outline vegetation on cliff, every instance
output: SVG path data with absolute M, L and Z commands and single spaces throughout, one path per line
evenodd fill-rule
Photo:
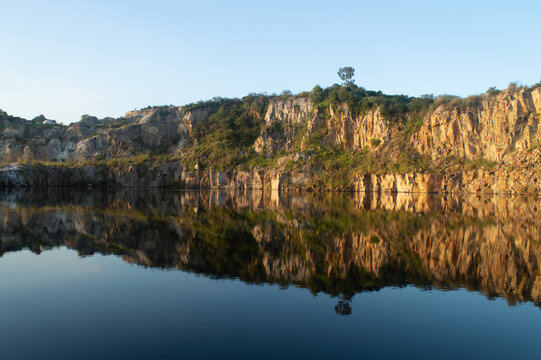
M 491 169 L 516 153 L 536 153 L 541 142 L 541 133 L 538 125 L 541 82 L 529 88 L 511 84 L 507 90 L 489 89 L 485 94 L 467 97 L 425 95 L 418 97 L 384 94 L 380 91 L 372 91 L 356 85 L 353 79 L 354 69 L 346 67 L 338 71 L 343 83 L 324 88 L 317 85 L 310 91 L 293 95 L 288 90 L 279 95 L 251 94 L 240 99 L 216 98 L 182 106 L 153 106 L 130 112 L 118 119 L 99 119 L 84 114 L 80 122 L 68 126 L 53 124 L 42 116 L 29 121 L 0 112 L 0 152 L 4 164 L 15 162 L 53 166 L 114 166 L 134 165 L 150 167 L 161 162 L 179 162 L 189 171 L 213 170 L 230 171 L 260 169 L 309 173 L 313 188 L 347 189 L 358 174 L 451 173 L 476 169 Z M 522 160 L 510 158 L 515 165 Z
M 249 155 L 253 155 L 252 145 L 260 133 L 264 122 L 263 117 L 269 100 L 266 96 L 253 94 L 240 99 L 225 99 L 219 98 L 212 101 L 199 104 L 188 105 L 187 109 L 207 108 L 211 109 L 211 115 L 205 120 L 197 123 L 193 126 L 191 139 L 187 145 L 188 151 L 183 151 L 180 157 L 189 164 L 198 163 L 201 168 L 211 166 L 220 169 L 232 169 L 246 161 Z

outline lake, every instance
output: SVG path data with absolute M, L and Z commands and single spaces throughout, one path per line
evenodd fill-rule
M 439 359 L 476 358 L 539 358 L 541 343 L 541 197 L 472 196 L 460 197 L 426 194 L 307 194 L 260 192 L 123 190 L 119 191 L 78 191 L 55 188 L 41 191 L 7 190 L 0 191 L 0 327 L 2 359 L 238 358 L 265 359 L 288 358 Z

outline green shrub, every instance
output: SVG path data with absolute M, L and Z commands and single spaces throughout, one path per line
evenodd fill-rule
M 261 132 L 263 124 L 264 113 L 268 104 L 268 97 L 261 95 L 250 95 L 241 99 L 223 99 L 215 100 L 213 112 L 207 119 L 194 124 L 192 131 L 193 139 L 193 145 L 185 150 L 184 160 L 191 161 L 199 160 L 202 167 L 210 166 L 219 169 L 229 169 L 248 162 L 251 147 Z M 281 131 L 282 123 L 277 123 L 275 131 Z
M 377 244 L 381 241 L 380 240 L 377 236 L 373 235 L 372 237 L 371 235 L 369 242 L 372 244 Z
M 481 168 L 486 169 L 490 169 L 494 168 L 497 164 L 496 162 L 480 157 L 482 158 L 474 159 L 466 159 L 464 162 L 464 169 L 467 170 L 477 169 Z
M 490 87 L 486 92 L 487 95 L 490 96 L 494 96 L 500 93 L 501 91 L 499 90 L 495 87 Z
M 376 146 L 380 145 L 381 141 L 382 140 L 373 138 L 370 140 L 370 144 L 374 147 L 378 147 Z

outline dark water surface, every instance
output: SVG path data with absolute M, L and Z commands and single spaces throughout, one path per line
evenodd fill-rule
M 310 195 L 249 192 L 170 192 L 164 191 L 80 192 L 52 189 L 44 192 L 0 191 L 0 359 L 239 358 L 359 358 L 374 359 L 541 358 L 541 199 L 534 197 L 477 197 L 461 198 L 416 194 L 379 195 Z

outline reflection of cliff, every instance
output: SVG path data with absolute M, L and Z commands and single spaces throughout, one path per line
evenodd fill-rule
M 90 255 L 96 252 L 121 255 L 124 261 L 150 267 L 175 268 L 216 276 L 236 277 L 248 282 L 273 282 L 303 286 L 314 292 L 322 291 L 341 298 L 336 310 L 344 314 L 350 311 L 348 300 L 356 291 L 375 290 L 385 286 L 412 284 L 417 286 L 451 288 L 462 286 L 483 292 L 489 296 L 502 296 L 510 302 L 527 301 L 541 302 L 541 220 L 539 216 L 541 202 L 539 198 L 447 198 L 408 194 L 380 195 L 372 198 L 362 194 L 351 196 L 307 196 L 252 192 L 235 193 L 219 192 L 121 192 L 113 193 L 83 192 L 57 193 L 52 189 L 44 193 L 4 193 L 0 195 L 0 253 L 28 248 L 36 252 L 56 246 L 67 246 L 78 251 L 80 255 Z

